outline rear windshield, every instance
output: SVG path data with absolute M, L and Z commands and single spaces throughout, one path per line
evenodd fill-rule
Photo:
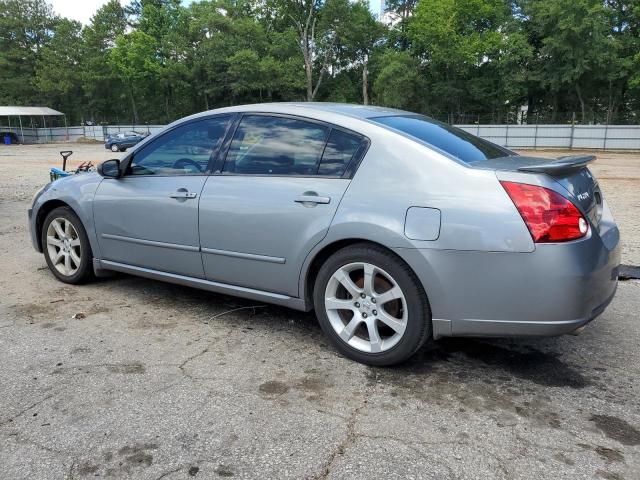
M 473 163 L 495 158 L 517 155 L 507 149 L 475 136 L 460 129 L 424 116 L 389 116 L 370 118 L 376 122 L 391 127 L 414 137 L 442 150 L 466 163 Z

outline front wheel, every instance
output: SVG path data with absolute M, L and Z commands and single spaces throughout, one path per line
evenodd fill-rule
M 384 248 L 368 244 L 357 244 L 342 249 L 329 258 L 319 271 L 314 289 L 314 305 L 320 325 L 334 346 L 347 357 L 366 364 L 377 366 L 388 366 L 403 362 L 414 354 L 431 336 L 431 313 L 426 295 L 419 281 L 409 266 L 398 257 Z
M 42 233 L 42 242 L 45 258 L 49 268 L 56 277 L 63 282 L 73 284 L 81 284 L 93 278 L 93 256 L 86 232 L 78 216 L 69 207 L 60 207 L 51 211 L 47 216 L 43 224 Z
M 119 152 L 120 150 L 118 145 L 116 144 L 112 144 L 111 147 L 111 151 L 114 152 Z

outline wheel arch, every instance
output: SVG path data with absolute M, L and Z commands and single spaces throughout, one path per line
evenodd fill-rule
M 39 251 L 43 253 L 42 236 L 42 230 L 44 222 L 48 214 L 56 208 L 63 207 L 69 208 L 72 211 L 80 218 L 75 210 L 67 203 L 59 199 L 51 199 L 42 204 L 38 210 L 35 221 L 37 246 Z
M 353 237 L 336 240 L 324 245 L 316 252 L 315 252 L 306 263 L 306 268 L 301 276 L 302 283 L 301 288 L 302 295 L 308 310 L 312 310 L 314 306 L 313 297 L 313 292 L 318 273 L 323 264 L 335 253 L 343 248 L 356 244 L 367 244 L 376 246 L 383 249 L 408 266 L 423 289 L 429 303 L 429 293 L 426 287 L 413 267 L 392 249 L 381 243 L 364 238 Z

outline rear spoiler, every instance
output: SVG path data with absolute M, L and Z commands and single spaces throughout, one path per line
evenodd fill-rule
M 532 172 L 537 173 L 545 173 L 553 176 L 557 176 L 569 173 L 569 172 L 581 169 L 591 162 L 596 160 L 596 155 L 574 155 L 572 156 L 563 156 L 554 161 L 531 165 L 519 167 L 518 171 Z

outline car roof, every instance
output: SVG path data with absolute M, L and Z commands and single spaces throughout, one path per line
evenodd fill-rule
M 304 108 L 329 112 L 336 113 L 361 118 L 368 118 L 392 115 L 404 115 L 412 113 L 392 108 L 366 105 L 338 103 L 326 102 L 296 102 L 294 103 L 283 103 L 280 105 L 300 108 Z M 272 104 L 264 104 L 267 105 L 274 105 Z
M 271 103 L 263 103 L 239 105 L 230 107 L 225 107 L 199 113 L 177 121 L 177 123 L 187 119 L 192 119 L 213 114 L 241 112 L 265 112 L 298 115 L 307 112 L 312 118 L 314 113 L 329 113 L 347 116 L 353 118 L 366 119 L 383 116 L 406 115 L 415 115 L 415 113 L 391 108 L 365 105 L 325 102 L 275 102 Z

